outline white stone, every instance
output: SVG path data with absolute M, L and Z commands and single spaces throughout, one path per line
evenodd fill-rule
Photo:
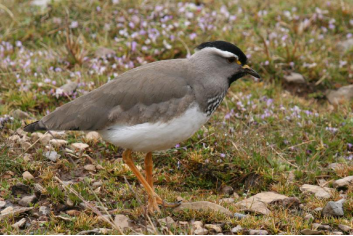
M 56 160 L 59 159 L 61 155 L 60 155 L 55 151 L 49 151 L 45 152 L 44 156 L 50 160 L 54 162 L 58 161 Z
M 289 83 L 297 83 L 302 84 L 300 83 L 305 83 L 305 79 L 304 78 L 301 74 L 292 72 L 288 75 L 286 75 L 283 77 L 286 82 Z
M 21 220 L 12 225 L 13 228 L 18 229 L 24 226 L 26 222 L 26 220 L 27 219 L 23 218 Z
M 1 211 L 2 216 L 3 215 L 11 213 L 15 210 L 14 209 L 12 206 L 10 206 Z
M 132 227 L 132 225 L 129 218 L 128 217 L 124 215 L 119 214 L 115 216 L 114 220 L 114 224 L 122 229 L 122 230 L 127 229 L 131 227 Z
M 100 137 L 99 133 L 95 131 L 90 131 L 92 132 L 88 132 L 85 137 L 88 141 L 91 141 L 95 142 L 99 141 Z
M 346 102 L 352 99 L 353 99 L 353 85 L 347 85 L 349 86 L 344 86 L 340 88 L 337 90 L 329 90 L 326 92 L 326 96 L 329 102 L 334 105 L 338 105 Z
M 68 142 L 66 140 L 60 139 L 51 139 L 49 143 L 55 147 L 59 147 L 58 148 L 63 146 L 67 144 Z
M 220 233 L 222 232 L 222 228 L 218 225 L 212 224 L 205 224 L 205 228 L 209 230 L 210 231 L 212 231 L 216 233 Z
M 22 174 L 22 175 L 25 180 L 30 180 L 34 179 L 34 177 L 30 172 L 26 171 Z
M 306 192 L 310 193 L 315 194 L 315 197 L 320 198 L 322 198 L 327 199 L 332 197 L 332 193 L 331 193 L 333 190 L 327 187 L 322 187 L 314 185 L 305 184 L 301 186 L 300 189 L 302 192 Z
M 96 169 L 95 165 L 91 164 L 88 164 L 84 166 L 84 169 L 88 171 L 95 171 Z
M 6 204 L 6 202 L 4 201 L 0 201 L 0 208 L 3 208 Z
M 71 147 L 72 149 L 82 151 L 89 147 L 89 145 L 84 143 L 75 143 L 71 144 Z
M 349 176 L 341 179 L 339 179 L 333 182 L 333 186 L 336 188 L 344 187 L 348 187 L 349 185 L 353 185 L 353 176 Z

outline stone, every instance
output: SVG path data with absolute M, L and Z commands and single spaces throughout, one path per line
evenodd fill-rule
M 48 142 L 55 147 L 59 148 L 66 145 L 68 142 L 66 140 L 60 139 L 53 139 Z
M 97 166 L 96 164 L 96 169 L 99 170 L 103 170 L 104 168 L 102 165 L 98 164 Z
M 172 210 L 176 212 L 186 210 L 204 210 L 213 211 L 225 214 L 225 215 L 232 216 L 233 214 L 227 209 L 217 204 L 205 201 L 201 201 L 197 202 L 191 202 L 181 203 L 181 205 Z
M 39 215 L 42 216 L 49 216 L 50 212 L 50 208 L 46 206 L 40 206 L 39 211 Z
M 22 213 L 29 211 L 33 209 L 33 207 L 26 207 L 14 208 L 10 206 L 10 207 L 5 208 L 2 212 L 1 210 L 0 220 L 4 219 L 10 216 L 16 216 Z
M 89 230 L 81 231 L 76 234 L 79 235 L 104 235 L 111 234 L 109 233 L 113 230 L 112 229 L 102 228 L 95 228 L 91 230 Z
M 353 185 L 353 176 L 349 176 L 341 179 L 339 179 L 333 182 L 333 185 L 335 188 L 339 188 L 348 187 L 349 185 Z
M 327 90 L 326 92 L 326 96 L 329 102 L 333 105 L 339 105 L 348 101 L 352 99 L 353 97 L 353 85 L 347 85 L 349 86 L 344 86 L 340 88 L 337 90 Z
M 91 131 L 87 133 L 85 137 L 87 141 L 96 142 L 100 140 L 100 136 L 98 132 L 94 131 Z
M 271 202 L 270 204 L 274 204 L 281 205 L 284 207 L 289 208 L 299 207 L 300 203 L 300 200 L 296 197 L 290 197 L 286 198 L 277 200 Z
M 223 186 L 220 191 L 221 194 L 230 196 L 231 195 L 234 193 L 234 189 L 230 186 Z
M 197 235 L 204 235 L 208 234 L 208 230 L 204 228 L 198 228 L 194 230 L 194 234 Z
M 340 163 L 332 163 L 328 165 L 328 169 L 329 168 L 335 171 L 339 170 L 344 168 L 344 164 Z
M 56 90 L 55 94 L 58 99 L 61 96 L 68 96 L 72 94 L 76 89 L 78 85 L 76 82 L 68 81 L 68 82 Z
M 12 195 L 16 197 L 16 196 L 24 194 L 29 194 L 31 190 L 30 191 L 30 187 L 22 183 L 18 183 L 16 184 L 11 187 L 11 191 Z
M 95 57 L 98 58 L 105 58 L 107 57 L 116 55 L 116 52 L 112 49 L 104 47 L 99 47 L 95 52 Z
M 310 220 L 314 220 L 314 216 L 312 214 L 308 213 L 304 216 L 305 221 L 306 220 L 309 221 Z
M 71 143 L 71 148 L 75 150 L 82 151 L 88 148 L 89 146 L 88 144 L 82 143 L 73 143 L 72 145 Z
M 80 215 L 80 212 L 77 210 L 73 209 L 71 210 L 67 210 L 66 213 L 70 216 L 76 216 Z
M 26 221 L 25 217 L 24 219 L 23 217 L 21 220 L 12 225 L 13 228 L 17 229 L 21 228 L 25 225 Z
M 27 153 L 26 152 L 23 156 L 23 158 L 24 162 L 28 162 L 32 161 L 32 157 L 31 154 Z
M 34 177 L 30 172 L 26 171 L 22 174 L 22 175 L 25 180 L 33 180 L 34 178 Z
M 92 187 L 96 188 L 102 186 L 103 182 L 101 181 L 97 181 L 92 183 Z
M 48 133 L 43 134 L 38 132 L 31 134 L 31 136 L 32 140 L 35 141 L 39 140 L 40 143 L 44 145 L 48 145 L 50 141 L 53 137 Z
M 96 169 L 95 165 L 92 164 L 88 164 L 84 166 L 84 169 L 88 171 L 96 171 Z
M 234 203 L 235 199 L 233 198 L 224 198 L 222 199 L 218 202 L 223 203 L 229 203 L 227 204 L 231 203 Z
M 31 143 L 25 141 L 21 141 L 20 143 L 21 147 L 23 150 L 27 150 L 31 147 Z
M 234 213 L 234 217 L 238 219 L 239 220 L 243 219 L 244 218 L 248 217 L 249 216 L 244 214 L 238 213 Z
M 318 213 L 322 211 L 324 209 L 322 207 L 318 207 L 313 210 L 317 213 Z
M 173 219 L 174 218 L 172 218 L 168 216 L 168 217 L 160 219 L 158 219 L 158 221 L 161 225 L 165 226 L 169 226 L 176 227 L 177 224 L 176 223 Z
M 6 207 L 3 211 L 2 209 L 1 214 L 2 215 L 8 214 L 13 212 L 14 208 L 12 206 L 8 206 L 10 207 Z
M 353 38 L 352 38 L 350 39 L 349 39 L 342 41 L 338 43 L 337 43 L 336 47 L 339 51 L 344 52 L 350 51 L 348 50 L 353 47 Z
M 343 206 L 344 200 L 345 199 L 341 199 L 341 200 L 335 202 L 333 201 L 329 201 L 323 209 L 322 211 L 323 215 L 330 216 L 343 216 L 344 214 Z
M 293 72 L 292 72 L 288 75 L 284 75 L 283 77 L 285 82 L 286 81 L 287 83 L 291 83 L 302 84 L 306 82 L 304 78 L 301 74 Z
M 305 229 L 300 232 L 304 235 L 319 235 L 324 234 L 320 231 L 307 229 Z
M 331 230 L 331 227 L 328 225 L 324 225 L 317 223 L 313 223 L 312 226 L 314 230 Z
M 30 204 L 33 204 L 37 199 L 38 198 L 34 195 L 29 195 L 31 196 L 26 196 L 22 197 L 20 201 L 19 200 L 18 204 L 25 207 L 30 206 Z
M 40 193 L 41 194 L 46 192 L 46 189 L 42 186 L 40 184 L 36 183 L 35 185 L 34 183 L 34 188 L 35 192 Z
M 252 235 L 268 235 L 268 231 L 264 230 L 249 230 L 249 234 Z
M 332 231 L 332 235 L 344 235 L 343 232 L 339 231 Z
M 201 221 L 196 221 L 192 222 L 191 226 L 192 224 L 192 227 L 197 228 L 203 227 L 203 222 Z
M 315 185 L 303 184 L 300 188 L 301 191 L 305 193 L 310 193 L 315 194 L 315 197 L 320 198 L 327 199 L 332 197 L 332 193 L 330 192 L 334 191 L 330 188 L 326 187 L 322 187 Z
M 339 223 L 338 228 L 347 233 L 350 233 L 353 229 L 353 228 L 346 225 L 340 224 Z
M 243 210 L 252 212 L 266 215 L 270 214 L 270 210 L 267 208 L 267 204 L 271 204 L 270 203 L 288 198 L 287 196 L 283 195 L 273 192 L 262 192 L 251 197 L 243 200 L 235 204 L 235 205 L 239 207 Z
M 203 226 L 211 232 L 220 233 L 222 232 L 222 230 L 221 226 L 214 224 L 206 224 Z
M 243 229 L 241 226 L 242 225 L 237 225 L 237 226 L 231 229 L 231 231 L 233 234 L 237 234 L 241 232 Z
M 24 120 L 25 119 L 29 119 L 30 117 L 31 116 L 27 113 L 21 110 L 17 109 L 11 113 L 11 116 L 16 119 Z
M 55 151 L 48 151 L 44 153 L 44 156 L 48 159 L 54 162 L 55 162 L 62 156 Z
M 0 201 L 0 209 L 4 207 L 5 207 L 6 203 L 5 201 Z
M 51 130 L 50 129 L 49 134 L 56 139 L 62 139 L 66 137 L 66 135 L 65 131 L 55 131 Z
M 124 215 L 119 214 L 115 216 L 114 220 L 114 224 L 118 227 L 119 227 L 123 230 L 130 228 L 133 226 L 128 217 Z

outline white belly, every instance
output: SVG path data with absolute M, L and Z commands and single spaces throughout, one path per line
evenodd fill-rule
M 99 132 L 103 139 L 115 145 L 135 151 L 147 152 L 168 149 L 185 140 L 192 136 L 204 124 L 208 121 L 209 117 L 207 117 L 205 113 L 201 112 L 197 104 L 189 108 L 184 114 L 165 123 L 161 122 L 153 123 L 146 123 L 130 126 L 116 124 L 104 130 L 99 131 Z

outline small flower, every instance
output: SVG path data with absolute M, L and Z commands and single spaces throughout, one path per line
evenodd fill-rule
M 223 158 L 227 157 L 226 156 L 226 154 L 222 153 L 220 153 L 220 157 Z
M 78 26 L 78 22 L 77 21 L 73 21 L 73 23 L 72 21 L 69 27 L 72 28 L 77 28 Z

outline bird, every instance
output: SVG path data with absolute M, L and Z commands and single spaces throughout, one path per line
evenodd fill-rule
M 240 48 L 229 42 L 219 40 L 200 43 L 192 55 L 186 58 L 163 60 L 142 65 L 126 72 L 102 86 L 59 107 L 39 120 L 24 127 L 24 131 L 29 132 L 54 130 L 59 131 L 67 130 L 80 131 L 97 131 L 104 140 L 114 145 L 124 148 L 122 158 L 145 189 L 148 195 L 147 210 L 151 213 L 160 211 L 159 206 L 170 207 L 177 207 L 181 202 L 170 203 L 165 201 L 154 191 L 153 180 L 153 167 L 152 152 L 169 149 L 189 138 L 206 123 L 224 98 L 231 84 L 247 74 L 260 79 L 260 75 L 247 64 L 247 57 Z M 145 177 L 136 167 L 132 158 L 132 152 L 141 152 L 146 154 L 144 161 L 145 167 Z

